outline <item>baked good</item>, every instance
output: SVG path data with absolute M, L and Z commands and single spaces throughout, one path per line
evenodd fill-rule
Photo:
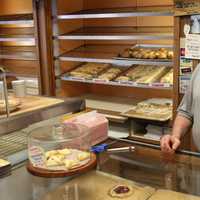
M 113 188 L 109 190 L 109 195 L 114 198 L 125 198 L 131 196 L 133 194 L 133 190 L 132 186 L 128 185 L 127 185 L 121 184 L 123 185 L 117 185 L 113 187 Z
M 98 75 L 98 79 L 105 80 L 109 81 L 113 79 L 118 75 L 120 74 L 122 70 L 121 69 L 112 67 L 112 68 L 109 69 L 105 72 L 99 76 Z
M 64 164 L 67 170 L 68 169 L 69 170 L 74 168 L 80 165 L 80 162 L 76 160 L 70 160 L 66 159 L 65 161 L 64 159 Z
M 93 76 L 90 74 L 84 73 L 73 71 L 74 72 L 70 72 L 70 76 L 71 76 L 79 78 L 91 79 Z
M 82 151 L 75 149 L 70 149 L 67 148 L 63 149 L 52 150 L 45 152 L 45 167 L 47 168 L 54 169 L 55 166 L 57 171 L 57 169 L 60 169 L 65 170 L 65 169 L 69 170 L 82 165 L 86 163 L 90 158 L 90 153 L 88 152 Z
M 131 80 L 130 77 L 126 76 L 120 76 L 115 80 L 118 81 L 130 81 Z
M 9 110 L 12 111 L 16 110 L 20 105 L 21 104 L 19 99 L 12 97 L 8 97 L 8 100 Z M 6 105 L 5 100 L 0 100 L 0 113 L 5 113 L 6 111 Z
M 64 156 L 62 155 L 55 155 L 48 157 L 46 160 L 46 165 L 47 167 L 58 166 L 63 165 Z
M 78 159 L 79 161 L 83 161 L 90 158 L 90 153 L 88 152 L 82 152 L 78 154 Z
M 66 155 L 64 156 L 69 155 L 71 154 L 71 150 L 69 149 L 63 149 L 61 150 L 57 150 L 58 153 L 62 155 Z
M 137 105 L 134 109 L 134 111 L 135 113 L 147 116 L 161 117 L 162 116 L 169 115 L 171 113 L 172 115 L 172 103 L 166 102 L 167 103 L 158 103 L 151 101 L 153 102 L 144 101 L 137 104 Z M 164 102 L 164 100 L 162 101 Z
M 172 69 L 166 73 L 161 79 L 160 82 L 163 83 L 171 84 L 172 86 L 173 82 L 173 69 Z
M 138 83 L 147 84 L 152 83 L 160 79 L 161 76 L 166 73 L 166 69 L 163 65 L 162 67 L 153 66 L 148 70 L 147 68 L 145 71 L 142 75 L 142 76 L 135 81 Z
M 173 51 L 169 50 L 165 48 L 156 49 L 154 48 L 150 49 L 152 48 L 145 49 L 136 47 L 137 48 L 133 47 L 128 50 L 128 53 L 129 57 L 139 59 L 172 59 L 174 55 L 173 56 Z

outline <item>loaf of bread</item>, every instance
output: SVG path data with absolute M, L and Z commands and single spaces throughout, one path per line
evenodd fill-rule
M 160 82 L 163 83 L 171 84 L 172 86 L 173 82 L 173 69 L 172 69 L 169 71 L 162 77 Z
M 98 75 L 98 79 L 105 80 L 109 81 L 117 77 L 122 71 L 121 69 L 112 67 L 112 68 L 109 69 L 104 73 L 99 76 Z
M 69 73 L 70 76 L 85 78 L 92 78 L 96 76 L 101 72 L 106 69 L 109 65 L 109 64 L 93 63 L 86 63 L 75 69 L 70 72 Z

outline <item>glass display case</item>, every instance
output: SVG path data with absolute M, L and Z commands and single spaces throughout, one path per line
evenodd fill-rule
M 160 150 L 146 147 L 138 145 L 134 145 L 134 150 L 125 152 L 112 152 L 108 151 L 99 155 L 99 161 L 98 170 L 94 170 L 74 178 L 46 195 L 42 199 L 47 200 L 56 199 L 54 200 L 67 199 L 94 199 L 98 200 L 103 199 L 112 199 L 117 197 L 112 196 L 112 188 L 115 192 L 117 186 L 125 186 L 133 192 L 130 196 L 124 196 L 124 199 L 150 199 L 154 200 L 161 199 L 174 199 L 176 200 L 197 199 L 200 194 L 199 184 L 200 166 L 200 161 L 198 157 L 181 154 L 176 154 L 173 156 L 162 155 Z M 133 147 L 133 144 L 126 142 L 112 141 L 109 148 L 128 147 Z
M 37 176 L 33 176 L 25 170 L 24 164 L 13 171 L 11 176 L 5 178 L 0 183 L 1 198 L 15 200 L 13 199 L 19 198 L 22 200 L 32 199 L 46 200 L 81 199 L 113 199 L 110 195 L 110 191 L 117 185 L 124 185 L 128 187 L 132 187 L 131 191 L 134 192 L 131 196 L 125 199 L 162 199 L 189 200 L 193 199 L 198 200 L 200 195 L 199 179 L 200 173 L 200 164 L 199 153 L 197 153 L 193 156 L 180 153 L 177 153 L 173 156 L 162 155 L 160 150 L 135 144 L 128 142 L 112 140 L 106 142 L 110 149 L 122 147 L 133 147 L 129 153 L 129 151 L 125 152 L 108 151 L 98 154 L 98 164 L 97 168 L 79 175 L 61 178 L 42 178 Z M 19 178 L 24 184 L 17 187 L 11 187 L 11 185 L 16 185 Z
M 91 139 L 88 128 L 84 125 L 72 123 L 65 124 L 60 123 L 54 125 L 37 128 L 31 131 L 28 138 L 28 148 L 29 160 L 34 167 L 49 170 L 66 170 L 66 171 L 81 167 L 81 166 L 85 165 L 89 162 L 91 158 L 91 154 L 89 152 L 91 145 Z

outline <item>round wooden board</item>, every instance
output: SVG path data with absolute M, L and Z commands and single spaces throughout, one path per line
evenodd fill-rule
M 27 164 L 27 169 L 32 175 L 41 177 L 50 178 L 55 178 L 71 176 L 78 174 L 80 174 L 88 171 L 96 167 L 97 161 L 96 155 L 93 153 L 91 153 L 91 157 L 90 161 L 86 164 L 77 168 L 68 171 L 58 170 L 56 171 L 43 169 L 41 168 L 34 167 L 29 161 Z

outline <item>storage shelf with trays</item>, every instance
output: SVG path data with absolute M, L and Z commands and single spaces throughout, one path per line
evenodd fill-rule
M 66 69 L 62 71 L 59 78 L 63 81 L 69 82 L 69 87 L 74 82 L 86 84 L 103 85 L 145 89 L 149 90 L 153 89 L 154 90 L 158 89 L 158 94 L 161 90 L 162 95 L 170 96 L 173 86 L 168 84 L 162 84 L 158 83 L 148 85 L 140 84 L 111 81 L 101 81 L 97 79 L 91 80 L 71 77 L 67 75 L 66 71 L 69 69 L 67 63 L 70 65 L 75 66 L 85 62 L 94 63 L 107 63 L 127 67 L 134 65 L 151 65 L 173 67 L 173 63 L 172 59 L 167 60 L 157 59 L 138 59 L 128 58 L 124 59 L 119 57 L 120 53 L 125 49 L 127 49 L 140 42 L 145 43 L 150 44 L 150 41 L 161 41 L 161 44 L 167 44 L 173 40 L 173 25 L 149 26 L 149 24 L 143 26 L 131 25 L 128 27 L 119 25 L 115 27 L 116 24 L 114 20 L 118 20 L 113 18 L 118 18 L 121 24 L 125 20 L 120 18 L 127 18 L 155 16 L 173 16 L 173 11 L 172 7 L 161 6 L 161 8 L 153 7 L 121 8 L 114 8 L 82 10 L 77 12 L 66 12 L 58 13 L 54 7 L 53 15 L 54 34 L 53 38 L 55 42 L 55 55 L 56 67 L 61 66 Z M 71 32 L 65 33 L 64 28 L 58 27 L 70 22 L 73 25 L 74 29 L 70 28 Z M 112 17 L 114 22 L 114 26 L 104 27 L 103 20 L 108 20 L 108 24 L 111 23 Z M 98 27 L 100 23 L 95 24 L 93 19 L 97 19 L 102 23 L 102 27 Z M 79 21 L 83 27 L 78 28 Z M 65 43 L 68 50 L 65 50 Z M 69 40 L 69 46 L 66 45 Z M 80 46 L 74 44 L 77 42 Z M 63 67 L 66 62 L 66 68 Z M 64 32 L 59 32 L 60 29 Z M 86 24 L 82 23 L 86 21 Z M 62 44 L 61 47 L 58 45 Z M 136 89 L 136 91 L 141 91 Z
M 1 62 L 5 69 L 10 69 L 10 74 L 17 76 L 22 73 L 28 77 L 32 75 L 35 76 L 38 70 L 32 68 L 37 68 L 39 64 L 38 60 L 36 44 L 35 24 L 34 21 L 33 13 L 28 13 L 24 14 L 20 14 L 0 15 L 0 29 L 2 29 L 0 36 L 1 48 L 0 52 L 0 56 Z M 29 70 L 25 69 L 25 65 L 30 63 L 30 66 L 34 66 Z M 18 71 L 18 67 L 21 69 Z
M 172 16 L 173 14 L 173 12 L 172 7 L 162 7 L 164 8 L 156 7 L 140 7 L 139 9 L 137 8 L 111 8 L 105 9 L 83 10 L 78 12 L 62 14 L 58 15 L 57 18 L 59 20 L 78 19 L 84 19 L 107 18 L 125 18 L 129 17 L 146 16 Z
M 90 45 L 84 45 L 71 51 L 62 54 L 56 58 L 62 61 L 85 62 L 108 63 L 118 65 L 126 66 L 135 65 L 154 65 L 161 66 L 159 65 L 166 66 L 170 66 L 170 68 L 173 64 L 172 60 L 170 61 L 164 61 L 153 59 L 155 60 L 141 59 L 123 59 L 119 57 L 118 58 L 119 53 L 123 51 L 123 49 L 125 49 L 131 47 L 131 45 L 121 45 L 123 44 L 115 45 L 117 44 L 109 45 L 103 45 L 94 44 Z M 167 45 L 155 45 L 158 47 L 164 47 Z

